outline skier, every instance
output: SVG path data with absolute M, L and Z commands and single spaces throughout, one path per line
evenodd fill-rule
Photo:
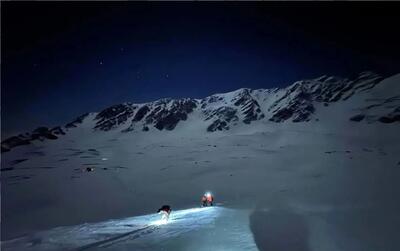
M 205 194 L 202 196 L 201 203 L 202 201 L 202 206 L 205 207 L 207 206 L 207 198 Z
M 169 216 L 171 212 L 172 211 L 170 206 L 168 205 L 164 205 L 159 209 L 158 209 L 157 213 L 162 214 L 162 216 L 161 220 L 166 221 L 168 221 L 169 217 Z

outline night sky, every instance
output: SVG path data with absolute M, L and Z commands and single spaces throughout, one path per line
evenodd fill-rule
M 52 126 L 65 124 L 81 114 L 92 111 L 98 111 L 108 106 L 127 101 L 137 103 L 155 100 L 164 97 L 186 97 L 201 98 L 215 93 L 231 91 L 242 87 L 257 88 L 284 87 L 297 80 L 328 74 L 348 77 L 365 70 L 372 70 L 382 74 L 398 73 L 400 62 L 398 26 L 398 3 L 283 3 L 234 3 L 189 3 L 121 2 L 117 3 L 91 2 L 1 2 L 1 35 L 2 133 L 3 139 L 15 133 L 31 130 L 41 125 Z

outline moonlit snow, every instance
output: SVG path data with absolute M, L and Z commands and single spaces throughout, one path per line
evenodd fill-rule
M 2 249 L 7 250 L 250 250 L 370 251 L 383 250 L 400 250 L 399 236 L 400 230 L 399 202 L 400 182 L 400 128 L 398 123 L 354 122 L 348 119 L 356 113 L 364 112 L 369 116 L 379 115 L 381 107 L 365 110 L 368 102 L 398 96 L 399 76 L 397 75 L 371 90 L 341 102 L 333 103 L 326 107 L 319 103 L 311 121 L 299 123 L 285 122 L 277 123 L 264 119 L 253 121 L 250 125 L 241 123 L 229 130 L 212 132 L 207 132 L 204 120 L 199 120 L 201 113 L 194 111 L 172 131 L 150 129 L 147 133 L 137 129 L 124 134 L 121 130 L 94 131 L 96 112 L 87 116 L 79 126 L 68 130 L 67 134 L 56 140 L 35 141 L 29 145 L 16 147 L 2 155 L 2 176 Z M 173 210 L 170 223 L 158 225 L 161 216 L 153 213 L 163 204 L 171 205 Z M 200 198 L 205 191 L 212 191 L 218 207 L 200 209 Z M 120 128 L 130 127 L 129 122 Z M 94 169 L 86 172 L 87 166 Z

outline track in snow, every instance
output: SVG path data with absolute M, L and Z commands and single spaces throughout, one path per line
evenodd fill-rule
M 43 251 L 60 250 L 82 251 L 91 250 L 186 250 L 206 250 L 211 246 L 222 249 L 227 248 L 241 250 L 257 250 L 248 224 L 248 212 L 217 207 L 197 208 L 173 211 L 169 222 L 163 225 L 160 221 L 160 215 L 154 214 L 96 223 L 84 224 L 76 226 L 60 227 L 4 242 L 1 246 L 6 250 L 27 250 L 34 251 L 39 250 Z

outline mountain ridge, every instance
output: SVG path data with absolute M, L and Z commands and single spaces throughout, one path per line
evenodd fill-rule
M 285 88 L 258 89 L 242 88 L 231 92 L 214 94 L 201 99 L 187 98 L 163 98 L 155 101 L 138 104 L 126 102 L 108 107 L 99 112 L 83 114 L 65 125 L 52 128 L 40 127 L 31 132 L 14 136 L 2 141 L 1 146 L 2 152 L 6 152 L 17 146 L 29 144 L 35 140 L 53 140 L 68 133 L 68 131 L 80 126 L 91 114 L 95 115 L 93 120 L 95 124 L 92 130 L 97 131 L 105 131 L 118 130 L 122 133 L 128 133 L 132 131 L 142 131 L 147 132 L 152 130 L 167 131 L 175 130 L 177 125 L 187 120 L 196 110 L 198 115 L 197 119 L 207 124 L 205 130 L 210 133 L 217 131 L 226 131 L 241 124 L 248 125 L 256 121 L 267 121 L 276 123 L 291 122 L 295 123 L 311 121 L 314 117 L 319 103 L 326 107 L 334 103 L 345 102 L 355 96 L 366 93 L 376 88 L 384 80 L 397 75 L 386 78 L 372 72 L 362 72 L 355 78 L 351 79 L 324 75 L 317 78 L 297 81 Z M 366 121 L 370 123 L 376 122 L 387 123 L 400 122 L 400 93 L 394 93 L 395 95 L 363 108 L 361 113 L 355 113 L 347 119 L 352 122 Z M 368 115 L 368 111 L 380 109 L 377 115 Z

